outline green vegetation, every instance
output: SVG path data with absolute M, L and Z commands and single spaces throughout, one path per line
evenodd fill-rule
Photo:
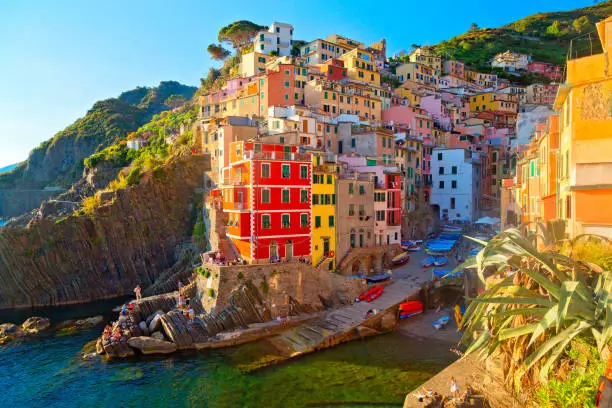
M 197 245 L 200 250 L 205 250 L 207 245 L 207 238 L 206 227 L 204 222 L 203 215 L 202 211 L 199 211 L 196 221 L 193 228 L 192 237 L 193 242 Z
M 211 298 L 214 298 L 215 297 L 215 293 L 214 289 L 210 288 L 209 288 L 207 292 L 208 292 L 208 296 Z
M 530 239 L 513 229 L 502 232 L 487 243 L 481 242 L 485 247 L 477 256 L 466 262 L 462 267 L 475 267 L 486 289 L 468 305 L 461 327 L 464 331 L 463 342 L 469 345 L 467 354 L 479 351 L 483 357 L 499 356 L 507 383 L 517 391 L 531 390 L 534 385 L 540 385 L 536 398 L 545 406 L 575 406 L 575 399 L 587 396 L 565 392 L 570 382 L 593 388 L 596 381 L 596 371 L 608 357 L 612 339 L 612 272 L 603 268 L 603 260 L 608 266 L 612 255 L 612 245 L 605 239 L 592 240 L 584 237 L 563 245 L 550 236 L 551 228 L 541 228 L 543 241 L 548 246 L 544 252 L 538 251 Z M 599 247 L 593 258 L 589 256 L 595 245 Z M 578 349 L 594 351 L 588 354 L 578 353 Z M 586 361 L 578 355 L 588 356 Z
M 231 55 L 231 52 L 227 50 L 221 45 L 214 44 L 210 44 L 207 48 L 207 50 L 211 56 L 213 60 L 216 60 L 221 61 L 225 59 L 230 55 Z
M 140 87 L 123 93 L 118 97 L 96 102 L 83 118 L 79 119 L 31 152 L 29 158 L 18 166 L 13 172 L 0 175 L 0 188 L 28 187 L 39 188 L 49 185 L 71 186 L 82 174 L 85 159 L 93 154 L 102 153 L 90 160 L 89 165 L 98 160 L 106 160 L 110 163 L 115 159 L 118 166 L 122 166 L 125 162 L 131 160 L 121 146 L 116 147 L 111 151 L 101 152 L 110 146 L 115 144 L 151 120 L 154 116 L 170 108 L 165 103 L 168 99 L 175 100 L 182 98 L 190 100 L 197 88 L 182 85 L 175 81 L 162 82 L 155 88 Z
M 254 37 L 258 31 L 266 29 L 266 26 L 261 26 L 246 20 L 240 20 L 223 27 L 219 30 L 218 41 L 228 43 L 232 45 L 236 49 L 245 44 L 253 40 Z
M 571 56 L 583 56 L 591 52 L 591 45 L 594 52 L 602 52 L 594 30 L 594 23 L 604 19 L 612 14 L 612 2 L 608 1 L 590 7 L 564 12 L 540 13 L 529 16 L 500 28 L 479 28 L 473 24 L 469 31 L 463 34 L 441 42 L 431 48 L 435 53 L 449 59 L 457 59 L 465 62 L 470 68 L 486 72 L 491 72 L 489 61 L 498 53 L 508 50 L 524 53 L 531 54 L 534 60 L 559 64 L 563 64 L 569 51 L 570 41 L 572 45 Z M 585 34 L 591 32 L 591 39 Z

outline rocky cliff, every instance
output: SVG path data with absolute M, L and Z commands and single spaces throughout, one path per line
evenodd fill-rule
M 207 164 L 205 158 L 200 156 L 190 156 L 175 159 L 160 171 L 145 174 L 138 185 L 128 187 L 111 194 L 103 194 L 104 202 L 90 215 L 72 216 L 57 220 L 46 218 L 32 222 L 27 228 L 19 227 L 3 229 L 0 235 L 0 308 L 56 305 L 81 302 L 129 294 L 138 283 L 145 288 L 153 284 L 157 277 L 177 260 L 177 247 L 191 235 L 196 191 L 202 181 L 202 175 Z

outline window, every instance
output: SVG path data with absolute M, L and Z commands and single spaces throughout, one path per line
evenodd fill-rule
M 321 226 L 321 217 L 319 216 L 315 216 L 315 228 L 320 228 Z
M 331 196 L 331 201 L 333 202 L 331 202 L 334 206 L 336 203 L 336 196 L 337 195 L 333 194 Z
M 440 189 L 444 189 L 444 181 L 439 181 L 439 187 Z
M 290 165 L 288 164 L 283 164 L 282 167 L 282 178 L 286 179 L 290 178 Z
M 439 153 L 438 152 L 437 157 L 439 161 L 443 160 L 443 153 Z
M 457 174 L 457 166 L 452 166 L 452 174 Z
M 262 203 L 270 203 L 270 190 L 268 189 L 262 189 L 262 194 L 261 199 Z
M 351 140 L 351 147 L 354 148 L 356 147 L 356 140 L 357 139 L 353 138 Z
M 308 227 L 308 214 L 304 213 L 303 212 L 300 216 L 300 225 L 303 229 L 304 228 Z
M 444 167 L 440 167 L 439 169 L 439 173 L 440 175 L 444 175 Z
M 271 216 L 267 214 L 263 214 L 265 215 L 262 215 L 262 227 L 263 229 L 267 229 L 271 228 Z
M 355 214 L 355 208 L 354 204 L 349 204 L 349 208 L 348 213 L 349 216 L 354 216 Z
M 282 192 L 281 199 L 282 203 L 289 203 L 290 201 L 290 190 L 288 189 L 283 189 Z
M 451 188 L 456 189 L 457 187 L 457 182 L 456 180 L 452 180 L 451 183 Z
M 300 168 L 300 178 L 303 179 L 307 179 L 308 177 L 308 166 L 306 165 L 301 165 Z
M 350 194 L 354 194 L 354 185 L 353 183 L 349 183 L 348 186 L 348 193 Z
M 361 185 L 359 187 L 359 193 L 360 195 L 364 195 L 365 193 L 365 186 Z
M 319 195 L 317 194 L 312 194 L 312 204 L 314 205 L 318 205 L 319 203 Z
M 300 189 L 300 202 L 303 203 L 307 203 L 308 201 L 308 192 L 306 189 L 302 189 L 301 191 Z
M 262 178 L 270 178 L 270 164 L 268 163 L 263 163 L 262 166 Z
M 365 217 L 365 210 L 364 205 L 359 205 L 359 216 L 363 217 L 364 215 Z
M 290 215 L 288 214 L 282 214 L 281 218 L 282 224 L 282 228 L 290 228 Z
M 333 227 L 334 227 L 334 216 L 329 216 L 328 219 L 328 224 L 330 228 Z
M 332 177 L 331 175 L 327 175 L 327 184 L 333 184 L 332 181 Z

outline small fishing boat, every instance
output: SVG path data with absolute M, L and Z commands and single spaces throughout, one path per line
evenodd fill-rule
M 383 274 L 367 276 L 365 278 L 367 283 L 377 283 L 385 281 L 391 279 L 391 275 L 386 273 Z
M 407 248 L 407 251 L 412 252 L 418 252 L 422 250 L 422 247 L 417 245 L 415 245 L 415 246 Z
M 398 266 L 402 265 L 406 263 L 410 260 L 410 255 L 408 252 L 404 252 L 394 257 L 392 260 L 393 265 Z
M 431 266 L 434 264 L 436 257 L 430 256 L 422 260 L 420 263 L 421 266 L 426 268 Z
M 434 266 L 443 266 L 447 264 L 448 262 L 448 258 L 444 256 L 438 256 L 440 257 L 436 257 L 434 262 Z
M 444 316 L 439 319 L 433 322 L 432 326 L 437 330 L 438 330 L 445 327 L 449 322 L 450 321 L 450 317 L 448 316 Z
M 419 314 L 423 312 L 423 304 L 419 301 L 407 301 L 399 305 L 400 317 L 402 319 L 410 317 Z
M 370 289 L 360 296 L 359 295 L 359 300 L 361 301 L 365 301 L 370 302 L 376 299 L 382 295 L 383 291 L 383 287 L 381 286 L 375 286 Z

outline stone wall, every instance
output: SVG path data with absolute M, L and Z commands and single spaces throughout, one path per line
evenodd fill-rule
M 198 276 L 197 282 L 202 304 L 206 311 L 220 310 L 226 307 L 233 291 L 247 281 L 251 281 L 264 297 L 271 310 L 274 317 L 290 314 L 289 307 L 299 307 L 301 312 L 307 313 L 321 310 L 325 308 L 350 302 L 366 290 L 367 286 L 364 280 L 349 278 L 326 271 L 316 271 L 310 264 L 296 263 L 285 264 L 230 266 L 223 266 L 207 264 L 203 264 L 204 273 Z

